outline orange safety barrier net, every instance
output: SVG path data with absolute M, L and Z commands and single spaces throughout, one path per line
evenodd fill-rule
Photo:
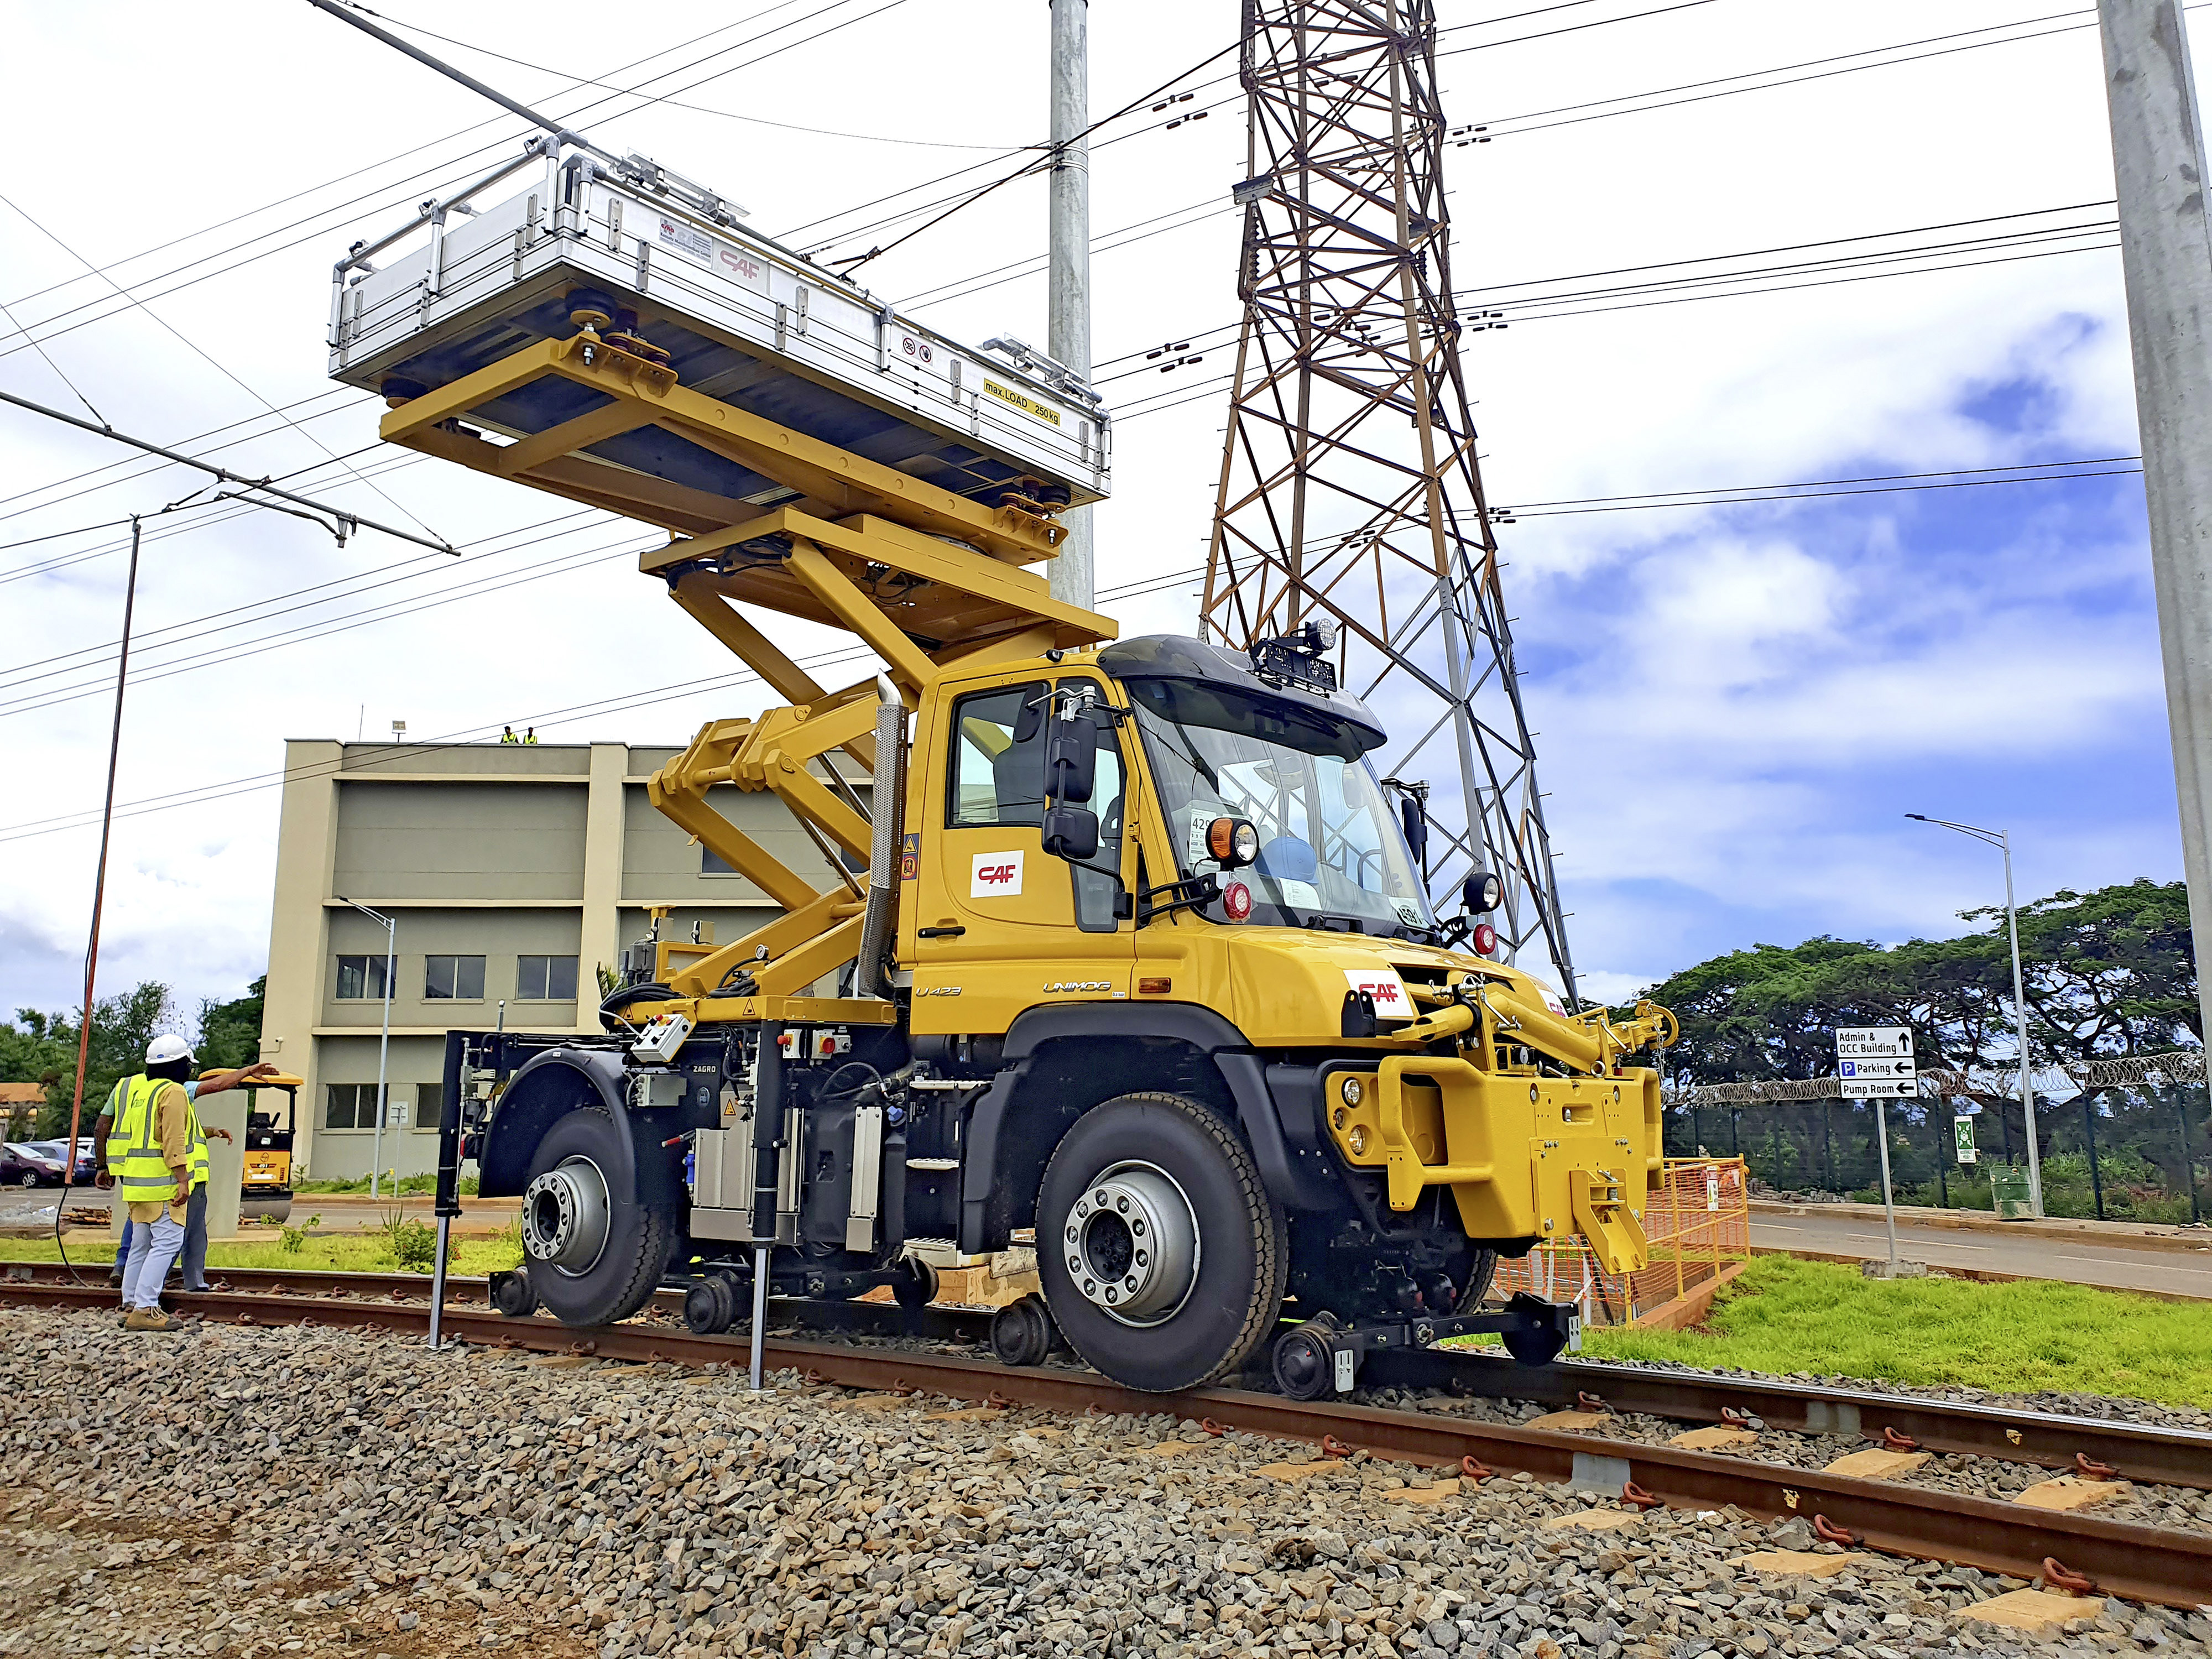
M 1747 1177 L 1741 1158 L 1668 1158 L 1650 1188 L 1641 1218 L 1650 1244 L 1650 1265 L 1630 1274 L 1612 1274 L 1600 1269 L 1588 1245 L 1579 1238 L 1540 1243 L 1524 1258 L 1499 1261 L 1491 1295 L 1499 1301 L 1520 1291 L 1581 1306 L 1585 1324 L 1628 1324 L 1718 1274 L 1728 1264 L 1750 1259 Z

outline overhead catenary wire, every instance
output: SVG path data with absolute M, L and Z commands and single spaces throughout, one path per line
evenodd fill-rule
M 283 421 L 287 428 L 306 439 L 334 461 L 339 459 L 329 447 L 216 358 L 110 277 L 102 276 L 114 289 L 179 342 L 262 405 L 266 411 Z M 98 274 L 93 265 L 52 229 L 2 191 L 0 204 L 4 204 L 74 260 Z M 431 535 L 437 534 L 420 517 L 380 487 L 371 483 L 370 488 Z M 104 428 L 109 424 L 94 410 Z M 353 474 L 356 482 L 364 482 L 357 472 Z
M 119 431 L 111 426 L 94 424 L 14 394 L 0 391 L 0 400 L 99 436 L 124 443 L 197 469 L 226 482 L 331 515 L 342 526 L 338 533 L 341 544 L 344 538 L 343 526 L 365 527 L 446 553 L 456 551 L 447 543 L 428 539 L 278 488 L 266 479 L 256 480 Z
M 1827 485 L 1870 484 L 1877 487 L 1832 492 L 1855 495 L 1916 493 L 1929 480 L 2011 472 L 2019 476 L 1981 477 L 1974 481 L 1995 484 L 2044 483 L 2116 476 L 2136 471 L 2133 466 L 2064 474 L 2057 469 L 2099 467 L 2132 458 L 2110 457 L 2002 467 L 1960 469 L 1714 489 L 1698 492 L 1653 492 L 1650 495 L 1567 498 L 1544 504 L 1554 507 L 1589 507 L 1598 511 L 1634 510 L 1660 496 L 1696 493 L 1710 499 L 1667 503 L 1722 507 L 1762 503 L 1784 504 L 1826 499 L 1821 494 L 1791 493 Z M 495 733 L 504 725 L 527 723 L 546 727 L 580 720 L 699 695 L 758 678 L 748 671 L 620 694 L 589 703 L 533 714 L 508 714 L 431 741 L 430 747 L 461 746 L 473 732 Z M 137 816 L 274 787 L 293 778 L 327 775 L 339 769 L 316 763 L 308 767 L 261 774 L 124 804 L 117 817 Z M 0 843 L 86 828 L 97 817 L 80 811 L 0 827 Z M 1202 576 L 1203 566 L 1142 576 L 1100 592 L 1101 599 L 1139 597 Z M 801 666 L 816 667 L 870 656 L 867 647 L 858 647 L 797 659 Z M 1509 516 L 1538 516 L 1534 508 L 1498 509 Z M 394 748 L 390 753 L 423 752 L 425 744 Z

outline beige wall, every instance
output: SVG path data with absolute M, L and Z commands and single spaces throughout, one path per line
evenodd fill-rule
M 647 905 L 673 904 L 667 936 L 689 939 L 695 921 L 709 924 L 718 942 L 730 944 L 781 914 L 752 884 L 737 876 L 702 874 L 701 848 L 650 806 L 642 781 L 678 750 L 613 744 L 357 744 L 298 740 L 287 745 L 263 1054 L 303 1077 L 295 1158 L 304 1179 L 354 1178 L 369 1172 L 374 1132 L 325 1127 L 327 1085 L 375 1083 L 382 1000 L 337 998 L 337 957 L 384 955 L 386 930 L 342 902 L 343 895 L 397 918 L 388 1083 L 406 1122 L 385 1125 L 382 1166 L 405 1175 L 434 1167 L 436 1133 L 413 1127 L 417 1100 L 434 1102 L 441 1080 L 445 1030 L 493 1029 L 503 999 L 508 1030 L 599 1030 L 596 966 L 617 964 L 623 951 L 647 931 Z M 812 884 L 831 879 L 820 854 L 771 796 L 717 789 L 712 803 Z M 518 956 L 575 955 L 579 994 L 574 1003 L 517 1000 Z M 425 957 L 434 953 L 484 957 L 484 996 L 471 1002 L 424 996 Z

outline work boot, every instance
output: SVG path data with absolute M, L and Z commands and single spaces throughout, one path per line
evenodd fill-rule
M 184 1329 L 183 1322 L 158 1308 L 135 1309 L 127 1316 L 124 1327 L 127 1331 L 173 1333 Z

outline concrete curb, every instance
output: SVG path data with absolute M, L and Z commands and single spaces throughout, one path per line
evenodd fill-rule
M 2057 1284 L 2115 1295 L 2139 1297 L 2172 1304 L 2200 1304 L 2212 1298 L 2184 1292 L 2136 1286 L 2116 1286 L 1940 1263 L 1929 1263 L 1929 1276 L 1994 1284 L 2027 1282 Z M 1775 1246 L 1754 1245 L 1750 1248 L 1754 1257 L 1781 1255 L 1802 1261 L 1855 1267 L 1870 1261 L 1884 1261 L 1885 1255 L 1853 1255 Z
M 2039 1220 L 2002 1220 L 1978 1212 L 1899 1206 L 1897 1212 L 1899 1224 L 1939 1230 L 1994 1233 L 2090 1242 L 2118 1248 L 2172 1253 L 2212 1252 L 2212 1228 L 2193 1230 L 2158 1224 L 2140 1224 L 2047 1218 Z M 1795 1203 L 1753 1200 L 1748 1207 L 1753 1214 L 1832 1216 L 1848 1219 L 1881 1223 L 1885 1214 L 1881 1206 L 1856 1203 Z

